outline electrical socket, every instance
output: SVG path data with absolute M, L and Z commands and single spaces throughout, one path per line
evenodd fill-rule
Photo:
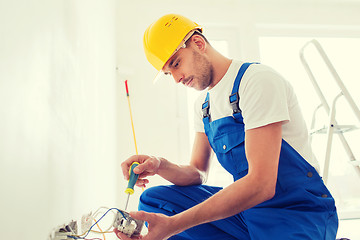
M 91 212 L 87 214 L 86 214 L 81 217 L 81 233 L 85 233 L 84 232 L 89 230 L 93 223 L 92 212 Z
M 113 225 L 113 227 L 118 229 L 121 232 L 125 234 L 129 237 L 141 235 L 140 234 L 144 225 L 144 221 L 142 220 L 138 220 L 131 217 L 127 212 L 119 210 L 121 212 L 117 212 Z
M 54 229 L 53 230 L 48 237 L 48 240 L 69 240 L 72 238 L 68 238 L 68 235 L 78 234 L 78 230 L 77 221 L 72 220 L 69 224 L 64 224 Z

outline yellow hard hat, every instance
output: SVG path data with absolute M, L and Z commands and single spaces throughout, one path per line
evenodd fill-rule
M 202 28 L 198 24 L 183 16 L 176 14 L 169 14 L 162 17 L 150 25 L 146 30 L 144 34 L 143 42 L 145 54 L 148 60 L 157 70 L 161 70 L 165 64 L 175 51 L 187 34 L 192 30 L 197 29 L 201 32 Z

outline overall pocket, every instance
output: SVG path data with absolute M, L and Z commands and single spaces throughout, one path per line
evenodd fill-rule
M 241 131 L 242 132 L 232 132 L 218 136 L 214 140 L 214 149 L 213 149 L 217 156 L 218 160 L 223 167 L 230 173 L 234 175 L 244 171 L 248 169 L 248 163 L 245 154 L 245 146 L 244 141 L 245 133 Z

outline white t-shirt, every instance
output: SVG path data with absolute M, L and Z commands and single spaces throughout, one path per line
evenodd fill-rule
M 308 130 L 300 109 L 296 96 L 290 83 L 270 67 L 260 64 L 251 64 L 242 78 L 239 89 L 239 94 L 240 98 L 239 105 L 242 112 L 243 119 L 245 126 L 245 131 L 277 122 L 283 122 L 282 129 L 282 138 L 286 141 L 305 159 L 315 168 L 319 171 L 319 165 L 312 151 L 309 141 Z M 242 64 L 240 61 L 233 60 L 228 70 L 221 80 L 213 88 L 209 90 L 210 108 L 210 112 L 212 121 L 228 116 L 232 116 L 232 109 L 229 100 L 229 96 L 232 90 L 234 81 Z M 206 90 L 198 97 L 195 103 L 195 132 L 204 132 L 204 127 L 202 119 L 202 108 L 206 95 Z

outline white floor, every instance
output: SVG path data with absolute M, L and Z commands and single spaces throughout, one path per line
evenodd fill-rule
M 355 219 L 351 220 L 341 220 L 339 224 L 338 235 L 337 233 L 337 238 L 347 238 L 353 240 L 360 240 L 360 219 Z

